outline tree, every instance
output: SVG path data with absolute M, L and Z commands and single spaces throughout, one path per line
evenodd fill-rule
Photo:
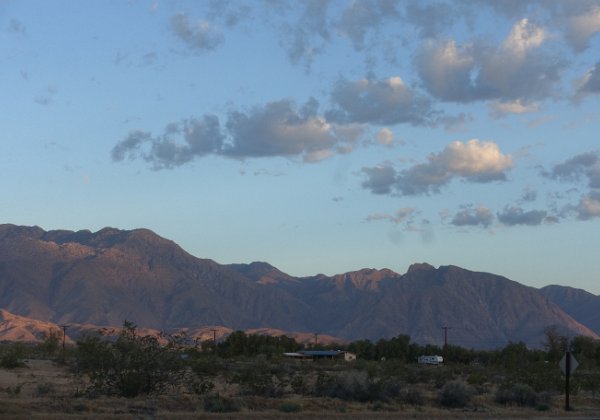
M 553 325 L 549 327 L 544 331 L 546 336 L 546 341 L 545 345 L 547 352 L 549 361 L 557 362 L 561 359 L 563 354 L 568 350 L 569 341 L 568 337 L 559 334 L 557 327 Z
M 126 321 L 116 341 L 112 342 L 97 334 L 86 336 L 77 342 L 77 359 L 79 370 L 89 376 L 93 389 L 108 395 L 115 395 L 127 397 L 134 397 L 141 394 L 153 394 L 163 392 L 170 387 L 176 386 L 182 382 L 186 367 L 182 357 L 182 346 L 177 337 L 164 337 L 166 344 L 161 344 L 159 338 L 152 336 L 141 336 L 137 333 L 135 324 Z
M 59 330 L 51 329 L 48 333 L 44 333 L 42 342 L 38 345 L 41 352 L 45 354 L 50 356 L 54 356 L 57 352 L 59 348 L 62 338 L 62 334 Z

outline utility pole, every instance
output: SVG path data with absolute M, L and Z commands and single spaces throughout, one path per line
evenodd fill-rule
M 66 331 L 69 326 L 70 325 L 64 324 L 60 326 L 62 328 L 63 332 L 62 342 L 62 346 L 63 358 L 65 354 L 66 333 Z
M 314 333 L 314 348 L 316 349 L 318 342 L 318 333 Z
M 443 350 L 444 356 L 444 360 L 446 358 L 447 354 L 448 336 L 448 329 L 452 329 L 452 328 L 447 326 L 443 326 L 442 328 L 444 331 L 444 346 Z
M 216 353 L 216 335 L 217 329 L 212 329 L 213 335 L 213 340 L 214 350 Z

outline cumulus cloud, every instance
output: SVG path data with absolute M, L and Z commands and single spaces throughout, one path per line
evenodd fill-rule
M 547 212 L 542 210 L 534 210 L 526 211 L 519 206 L 513 205 L 511 206 L 506 206 L 502 212 L 497 215 L 499 221 L 503 224 L 508 226 L 523 225 L 535 226 L 541 224 L 547 216 Z
M 366 167 L 361 170 L 367 175 L 367 179 L 362 184 L 363 188 L 370 190 L 374 194 L 392 194 L 392 189 L 396 183 L 396 170 L 389 164 L 382 164 L 370 168 Z
M 178 13 L 171 17 L 170 25 L 172 30 L 180 39 L 184 41 L 189 48 L 196 51 L 209 51 L 214 49 L 223 42 L 223 35 L 216 30 L 209 21 L 199 20 L 195 22 L 191 21 L 184 13 Z
M 476 226 L 480 225 L 484 227 L 488 227 L 492 224 L 494 220 L 494 216 L 491 211 L 491 210 L 483 206 L 478 206 L 474 208 L 469 207 L 462 210 L 456 213 L 452 219 L 450 224 L 457 226 Z
M 433 95 L 445 101 L 465 102 L 494 99 L 503 102 L 520 100 L 528 102 L 549 96 L 553 91 L 553 87 L 558 81 L 563 63 L 553 57 L 545 55 L 538 51 L 548 36 L 545 29 L 525 19 L 516 23 L 501 45 L 495 48 L 473 43 L 460 46 L 454 40 L 440 41 L 427 41 L 417 55 L 417 67 L 425 88 Z
M 592 151 L 588 152 L 582 153 L 555 165 L 549 173 L 544 173 L 544 175 L 553 179 L 567 181 L 577 181 L 583 178 L 587 178 L 589 187 L 594 188 L 600 188 L 600 153 L 596 151 Z
M 567 20 L 567 28 L 566 39 L 575 51 L 580 52 L 589 47 L 589 39 L 594 35 L 600 31 L 600 5 L 596 3 L 580 13 L 570 16 Z
M 457 177 L 469 182 L 488 182 L 506 179 L 506 173 L 513 165 L 512 158 L 508 155 L 503 154 L 494 142 L 473 139 L 466 142 L 455 141 L 449 145 L 441 152 L 429 155 L 426 163 L 417 164 L 405 170 L 397 171 L 389 164 L 385 164 L 370 168 L 362 168 L 367 177 L 362 186 L 376 194 L 387 194 L 395 192 L 401 195 L 419 195 L 439 192 L 440 188 Z
M 576 217 L 581 220 L 588 220 L 600 216 L 600 152 L 596 151 L 591 151 L 576 155 L 554 166 L 551 171 L 541 173 L 545 176 L 549 178 L 562 181 L 577 182 L 586 181 L 590 191 L 581 197 L 577 205 L 567 205 L 562 212 L 565 214 L 571 214 L 575 213 Z
M 194 118 L 175 123 L 168 124 L 161 136 L 153 136 L 148 132 L 138 130 L 131 132 L 128 136 L 113 147 L 111 154 L 113 161 L 121 161 L 128 157 L 132 159 L 141 158 L 152 164 L 154 169 L 172 168 L 189 162 L 195 158 L 220 150 L 224 137 L 217 117 L 213 115 L 206 115 L 199 119 Z M 177 141 L 180 137 L 184 142 Z
M 289 98 L 253 108 L 247 111 L 231 111 L 223 125 L 217 116 L 207 114 L 199 118 L 192 118 L 169 124 L 160 135 L 156 136 L 144 131 L 133 131 L 124 139 L 115 145 L 111 153 L 113 161 L 121 161 L 128 157 L 132 159 L 141 158 L 152 164 L 154 169 L 172 168 L 189 162 L 196 158 L 209 154 L 241 159 L 263 157 L 277 157 L 300 158 L 306 162 L 316 162 L 337 153 L 348 153 L 364 132 L 360 126 L 332 124 L 317 114 L 318 104 L 314 99 L 307 102 L 303 107 L 299 108 Z
M 505 102 L 497 101 L 490 104 L 490 114 L 493 118 L 497 119 L 502 118 L 508 115 L 513 114 L 521 114 L 534 113 L 539 111 L 539 103 L 536 102 L 532 103 L 526 103 L 520 99 L 513 101 L 509 101 Z
M 418 54 L 417 61 L 418 70 L 426 89 L 433 95 L 443 100 L 450 101 L 466 102 L 475 99 L 474 87 L 471 79 L 471 74 L 475 65 L 475 59 L 472 45 L 458 46 L 455 41 L 437 42 L 429 40 Z
M 379 124 L 383 125 L 405 123 L 418 126 L 427 125 L 435 125 L 440 113 L 433 110 L 430 101 L 407 86 L 398 75 L 384 80 L 363 79 L 355 81 L 339 80 L 331 93 L 331 98 L 334 108 L 326 113 L 328 119 L 335 121 Z
M 359 130 L 345 130 L 330 123 L 324 118 L 316 114 L 315 104 L 319 105 L 313 98 L 303 109 L 296 110 L 291 100 L 285 100 L 269 103 L 263 107 L 257 107 L 246 113 L 235 111 L 228 116 L 227 128 L 231 136 L 231 141 L 228 146 L 223 149 L 223 154 L 234 157 L 302 156 L 305 161 L 319 161 L 337 152 L 343 152 L 348 150 L 345 146 L 350 145 L 357 140 L 360 134 Z

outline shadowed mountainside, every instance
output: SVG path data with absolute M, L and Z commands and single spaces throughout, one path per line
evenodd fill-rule
M 587 326 L 600 336 L 600 296 L 595 295 L 584 290 L 570 287 L 554 285 L 550 285 L 540 289 L 540 292 L 557 305 L 574 319 Z
M 221 265 L 211 260 L 197 258 L 187 253 L 176 244 L 145 229 L 126 231 L 106 228 L 94 233 L 87 231 L 45 231 L 38 227 L 0 225 L 0 307 L 19 315 L 52 322 L 120 326 L 126 318 L 142 327 L 168 331 L 181 328 L 196 329 L 212 325 L 236 329 L 263 328 L 326 334 L 348 340 L 388 338 L 401 334 L 409 334 L 415 342 L 441 344 L 443 336 L 441 326 L 451 327 L 449 343 L 479 348 L 500 347 L 511 341 L 522 341 L 534 346 L 542 344 L 545 328 L 554 324 L 565 335 L 597 335 L 568 315 L 539 291 L 493 274 L 474 272 L 451 266 L 436 268 L 426 264 L 413 264 L 404 276 L 389 270 L 364 269 L 331 277 L 323 275 L 301 278 L 290 276 L 266 263 Z

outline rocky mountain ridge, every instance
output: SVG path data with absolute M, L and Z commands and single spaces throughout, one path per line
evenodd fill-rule
M 544 329 L 552 325 L 567 335 L 585 335 L 597 337 L 596 333 L 573 318 L 541 291 L 489 273 L 474 272 L 453 266 L 434 267 L 427 264 L 413 264 L 404 275 L 385 269 L 366 269 L 334 276 L 319 275 L 301 278 L 291 276 L 266 263 L 236 264 L 225 265 L 192 256 L 172 241 L 165 239 L 146 229 L 126 231 L 106 227 L 98 232 L 61 230 L 45 231 L 38 227 L 0 225 L 0 307 L 17 315 L 57 323 L 89 324 L 119 327 L 125 319 L 142 327 L 160 330 L 184 328 L 195 329 L 214 325 L 243 330 L 263 328 L 324 334 L 347 340 L 388 338 L 401 334 L 409 334 L 414 342 L 441 344 L 443 326 L 451 326 L 450 343 L 471 347 L 486 348 L 503 346 L 510 341 L 523 341 L 532 346 L 540 346 L 544 338 Z

